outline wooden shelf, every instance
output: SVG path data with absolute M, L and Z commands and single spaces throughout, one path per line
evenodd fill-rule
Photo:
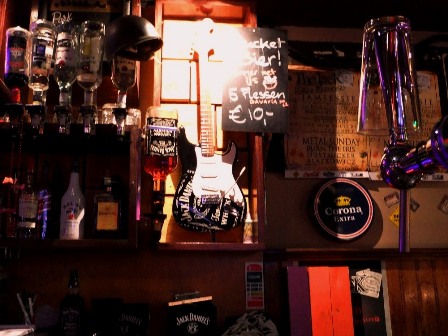
M 184 242 L 180 242 L 178 243 L 160 243 L 157 247 L 157 249 L 162 251 L 167 250 L 186 250 L 190 251 L 197 250 L 206 251 L 204 250 L 223 251 L 241 251 L 239 252 L 248 251 L 262 251 L 265 247 L 263 243 L 252 243 L 248 244 L 236 243 L 218 243 Z
M 0 241 L 0 248 L 5 248 L 29 250 L 41 250 L 43 251 L 59 249 L 65 249 L 69 250 L 76 249 L 111 249 L 115 250 L 118 249 L 122 250 L 129 249 L 135 249 L 135 246 L 131 245 L 129 240 L 125 239 L 92 239 L 70 240 L 20 240 L 8 239 Z

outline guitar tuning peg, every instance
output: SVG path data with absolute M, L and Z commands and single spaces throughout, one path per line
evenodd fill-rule
M 214 22 L 211 18 L 207 17 L 202 20 L 202 24 L 204 28 L 204 31 L 206 31 L 210 33 L 212 33 L 214 28 Z

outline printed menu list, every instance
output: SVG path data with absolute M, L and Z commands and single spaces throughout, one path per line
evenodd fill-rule
M 286 165 L 287 175 L 295 177 L 313 176 L 313 172 L 352 171 L 378 172 L 384 149 L 389 140 L 388 136 L 369 136 L 357 134 L 359 87 L 360 76 L 359 72 L 344 70 L 322 71 L 312 68 L 300 67 L 296 69 L 290 69 L 289 76 L 289 130 L 285 137 Z M 433 126 L 441 117 L 437 78 L 435 74 L 427 72 L 418 72 L 418 80 L 422 117 L 422 133 L 408 134 L 411 143 L 415 144 L 428 139 Z

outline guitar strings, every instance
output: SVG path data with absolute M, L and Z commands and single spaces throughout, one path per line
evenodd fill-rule
M 221 199 L 224 198 L 224 197 L 237 183 L 239 179 L 245 171 L 246 170 L 246 166 L 244 166 L 241 170 L 239 174 L 235 180 L 235 182 L 230 186 L 231 187 L 227 189 L 229 190 L 226 190 L 223 197 L 221 197 Z

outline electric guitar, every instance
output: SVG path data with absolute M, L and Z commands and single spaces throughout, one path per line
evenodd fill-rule
M 182 165 L 182 174 L 175 193 L 173 203 L 173 216 L 180 226 L 189 230 L 198 231 L 228 230 L 244 223 L 247 210 L 245 198 L 233 175 L 233 166 L 236 159 L 237 151 L 235 143 L 230 142 L 226 151 L 222 155 L 215 152 L 215 139 L 214 110 L 211 104 L 208 84 L 206 77 L 212 75 L 208 68 L 208 57 L 211 50 L 203 42 L 208 39 L 213 30 L 211 19 L 206 19 L 202 22 L 208 25 L 205 29 L 207 36 L 201 38 L 201 42 L 195 50 L 199 58 L 200 116 L 200 140 L 199 145 L 192 144 L 187 138 L 184 127 L 179 129 L 178 142 L 179 157 Z M 238 177 L 244 172 L 243 168 Z

